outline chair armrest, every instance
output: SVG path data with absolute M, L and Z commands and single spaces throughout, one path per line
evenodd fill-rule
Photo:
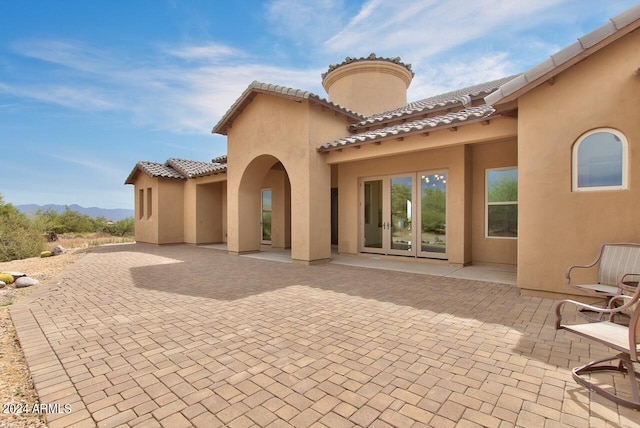
M 637 287 L 639 282 L 635 281 L 630 281 L 626 282 L 626 278 L 631 276 L 640 277 L 640 273 L 626 273 L 621 275 L 620 275 L 618 279 L 618 284 L 627 286 L 627 288 L 632 287 Z
M 590 305 L 576 301 L 572 300 L 563 300 L 557 303 L 555 307 L 556 320 L 555 325 L 556 330 L 563 328 L 561 324 L 562 318 L 562 307 L 566 304 L 571 304 L 576 306 L 577 308 L 584 309 L 602 314 L 609 314 L 611 318 L 611 316 L 622 311 L 630 306 L 634 300 L 631 296 L 614 296 L 613 299 L 624 298 L 629 298 L 632 300 L 619 307 L 613 308 L 604 308 Z
M 593 265 L 574 265 L 569 267 L 566 271 L 565 276 L 567 286 L 571 286 L 571 272 L 573 269 L 588 268 L 593 267 Z
M 601 245 L 601 246 L 597 256 L 594 261 L 587 265 L 574 265 L 569 267 L 565 273 L 566 283 L 569 286 L 571 286 L 570 282 L 571 280 L 571 271 L 576 268 L 590 268 L 596 265 L 600 260 L 602 256 L 604 249 L 607 244 L 606 244 Z

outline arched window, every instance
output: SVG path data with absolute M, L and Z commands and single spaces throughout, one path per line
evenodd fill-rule
M 572 165 L 573 172 L 572 183 L 573 191 L 618 190 L 627 188 L 628 178 L 627 141 L 623 134 L 616 130 L 605 128 L 600 128 L 586 133 L 579 138 L 573 148 Z

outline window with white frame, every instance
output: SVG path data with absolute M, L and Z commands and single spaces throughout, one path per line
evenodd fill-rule
M 627 188 L 627 149 L 628 143 L 623 134 L 613 129 L 601 128 L 584 133 L 574 145 L 572 159 L 572 191 L 618 190 Z
M 515 239 L 518 235 L 518 172 L 517 167 L 486 169 L 486 237 L 493 238 L 508 238 Z

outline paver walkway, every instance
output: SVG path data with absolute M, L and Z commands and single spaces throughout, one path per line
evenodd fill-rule
M 227 255 L 222 252 L 190 246 L 157 246 L 139 244 L 97 248 L 10 310 L 42 403 L 60 403 L 61 412 L 47 415 L 49 427 L 122 426 L 215 427 L 344 426 L 403 427 L 436 426 L 540 427 L 569 426 L 639 426 L 639 413 L 617 407 L 574 383 L 568 369 L 610 350 L 576 341 L 553 329 L 552 300 L 521 296 L 514 286 L 336 265 L 304 266 Z M 70 405 L 71 413 L 63 413 L 64 404 Z

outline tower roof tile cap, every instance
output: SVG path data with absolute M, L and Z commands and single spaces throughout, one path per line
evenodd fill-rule
M 411 64 L 407 64 L 401 61 L 400 57 L 389 58 L 385 57 L 378 57 L 375 53 L 371 53 L 369 56 L 365 57 L 356 58 L 350 57 L 346 57 L 344 61 L 338 64 L 333 64 L 329 65 L 327 72 L 321 74 L 322 79 L 324 80 L 328 74 L 341 67 L 349 64 L 358 62 L 367 61 L 384 61 L 393 63 L 401 66 L 405 68 L 410 72 L 413 78 L 416 74 L 413 72 Z

